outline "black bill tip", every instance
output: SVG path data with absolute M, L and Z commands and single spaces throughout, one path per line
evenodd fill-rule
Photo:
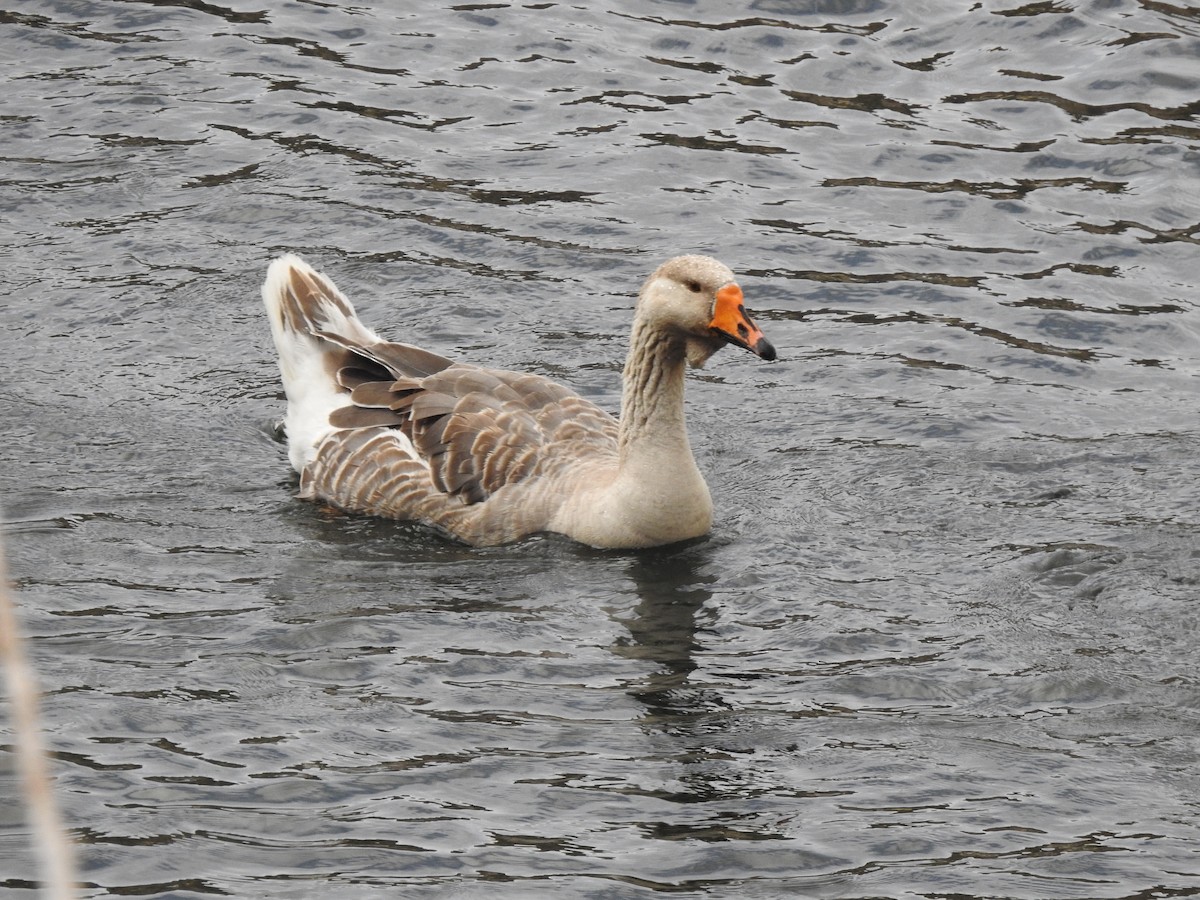
M 776 351 L 772 344 L 764 338 L 760 338 L 753 346 L 748 348 L 755 354 L 766 361 L 774 361 L 778 358 Z

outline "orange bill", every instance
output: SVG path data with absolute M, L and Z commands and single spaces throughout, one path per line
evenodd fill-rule
M 709 327 L 728 342 L 749 350 L 767 361 L 776 360 L 776 351 L 745 311 L 743 293 L 737 284 L 729 283 L 717 291 L 714 311 Z

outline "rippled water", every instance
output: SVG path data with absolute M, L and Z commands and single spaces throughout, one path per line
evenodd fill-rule
M 88 897 L 773 897 L 1142 898 L 1200 896 L 1200 519 L 1200 303 L 1200 7 L 1187 1 L 904 3 L 881 0 L 433 4 L 166 0 L 9 0 L 0 14 L 0 272 L 0 491 L 11 571 L 43 687 L 45 726 Z M 648 270 L 675 252 L 712 252 L 735 269 L 780 362 L 725 352 L 689 383 L 691 437 L 718 508 L 713 535 L 690 545 L 645 553 L 598 553 L 550 537 L 485 552 L 457 547 L 413 526 L 337 516 L 299 501 L 274 429 L 283 405 L 257 289 L 269 258 L 292 249 L 331 274 L 382 332 L 485 363 L 551 374 L 614 409 L 633 293 Z M 0 897 L 33 897 L 36 876 L 20 806 L 0 810 Z M 8 728 L 0 721 L 0 797 L 15 797 Z

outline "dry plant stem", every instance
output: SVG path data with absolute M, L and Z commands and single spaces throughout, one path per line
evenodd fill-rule
M 25 656 L 14 606 L 8 583 L 2 543 L 0 543 L 0 663 L 7 675 L 7 684 L 11 705 L 18 765 L 36 851 L 39 856 L 45 897 L 55 900 L 69 900 L 73 895 L 73 871 L 71 846 L 62 827 L 49 776 L 46 757 L 38 725 L 38 701 L 35 680 Z

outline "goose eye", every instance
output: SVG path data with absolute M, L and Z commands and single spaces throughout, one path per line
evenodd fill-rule
M 684 283 L 690 292 L 697 293 L 701 292 L 702 288 L 699 282 L 695 280 L 689 280 Z

